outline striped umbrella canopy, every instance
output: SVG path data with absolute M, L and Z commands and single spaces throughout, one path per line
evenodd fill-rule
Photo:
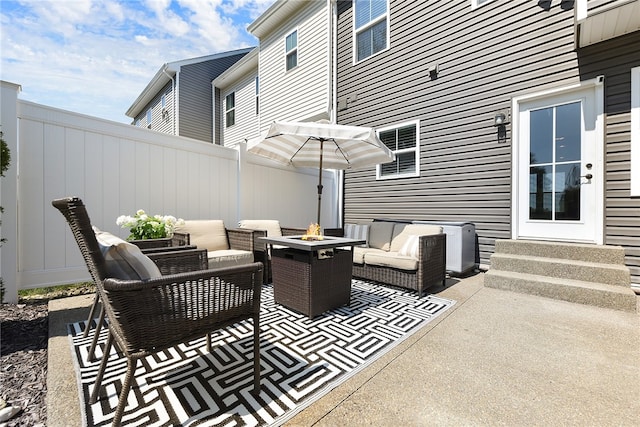
M 282 164 L 291 165 L 295 167 L 319 167 L 318 202 L 318 224 L 320 224 L 320 215 L 322 188 L 322 169 L 349 169 L 370 166 L 393 161 L 395 157 L 392 151 L 378 138 L 374 129 L 365 127 L 332 124 L 324 122 L 291 122 L 275 121 L 270 126 L 266 134 L 263 138 L 248 142 L 247 148 L 249 152 L 266 157 Z

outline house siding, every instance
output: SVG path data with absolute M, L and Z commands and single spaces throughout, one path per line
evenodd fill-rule
M 146 127 L 146 128 L 161 132 L 171 134 L 173 133 L 172 123 L 173 113 L 173 93 L 171 83 L 164 86 L 140 114 L 134 119 L 134 123 L 139 120 L 139 127 Z M 165 95 L 166 109 L 167 112 L 163 117 L 161 101 L 163 95 Z M 152 119 L 151 123 L 147 123 L 147 112 L 150 107 L 152 111 Z
M 182 66 L 178 74 L 179 123 L 178 132 L 180 136 L 188 137 L 208 142 L 213 142 L 213 123 L 214 119 L 212 81 L 228 68 L 244 56 L 244 54 L 231 55 L 213 60 Z
M 407 2 L 392 0 L 390 4 L 390 49 L 354 65 L 353 54 L 352 1 L 338 1 L 337 89 L 338 103 L 348 107 L 338 113 L 338 123 L 382 127 L 414 120 L 420 120 L 420 177 L 376 181 L 375 168 L 347 171 L 345 177 L 344 220 L 348 222 L 378 218 L 474 222 L 478 236 L 480 264 L 487 265 L 497 239 L 511 239 L 511 123 L 506 126 L 506 135 L 499 135 L 493 123 L 494 112 L 510 110 L 512 97 L 570 85 L 601 75 L 605 75 L 606 153 L 606 244 L 624 245 L 633 283 L 640 283 L 640 239 L 639 200 L 629 197 L 630 121 L 630 68 L 640 64 L 640 32 L 576 51 L 574 47 L 574 29 L 573 10 L 566 10 L 554 2 L 549 10 L 542 9 L 536 2 L 496 0 L 472 11 L 470 0 L 443 2 Z M 438 76 L 430 75 L 427 68 L 438 64 Z
M 331 93 L 329 84 L 331 77 L 329 66 L 330 62 L 329 41 L 329 12 L 325 1 L 305 2 L 303 8 L 280 25 L 272 32 L 260 39 L 259 69 L 260 75 L 260 130 L 265 130 L 275 120 L 329 119 Z M 285 72 L 285 37 L 297 28 L 298 34 L 298 66 Z

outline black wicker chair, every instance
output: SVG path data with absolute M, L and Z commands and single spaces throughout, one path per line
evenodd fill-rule
M 66 218 L 92 277 L 96 281 L 97 291 L 107 316 L 109 333 L 103 354 L 108 355 L 114 342 L 127 359 L 127 370 L 112 425 L 120 425 L 135 372 L 137 360 L 148 355 L 203 336 L 207 336 L 207 351 L 211 350 L 210 332 L 252 318 L 254 327 L 253 346 L 254 393 L 259 393 L 260 383 L 259 316 L 261 287 L 263 268 L 262 263 L 256 263 L 214 270 L 203 270 L 169 275 L 146 280 L 126 280 L 107 278 L 106 264 L 90 222 L 85 206 L 79 198 L 56 199 L 52 203 Z M 90 400 L 92 404 L 97 401 L 108 358 L 104 356 L 102 360 Z

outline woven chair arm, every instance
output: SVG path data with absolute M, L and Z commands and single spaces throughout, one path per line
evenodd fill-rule
M 197 249 L 197 245 L 186 245 L 184 246 L 173 246 L 165 247 L 149 248 L 141 249 L 141 250 L 145 255 L 149 256 L 149 254 L 176 251 L 188 250 Z
M 305 228 L 287 227 L 281 227 L 281 230 L 282 236 L 292 236 L 301 235 L 305 234 L 307 230 Z
M 241 228 L 236 228 L 232 229 L 227 229 L 227 233 L 229 241 L 229 245 L 231 249 L 250 251 L 253 252 L 255 243 L 254 234 L 254 230 Z
M 434 272 L 439 271 L 445 272 L 446 268 L 446 235 L 442 232 L 441 234 L 427 235 L 423 235 L 419 236 L 419 250 L 418 269 L 425 271 L 429 270 Z
M 325 236 L 339 237 L 344 237 L 344 229 L 342 228 L 326 228 L 322 231 Z
M 162 275 L 176 274 L 193 271 L 206 270 L 208 267 L 207 249 L 197 249 L 194 245 L 169 248 L 165 248 L 171 250 L 162 251 L 155 249 L 151 252 L 143 251 L 158 267 Z
M 137 246 L 141 249 L 164 248 L 172 246 L 172 238 L 159 238 L 157 239 L 130 240 L 129 242 Z
M 218 328 L 258 315 L 259 311 L 263 263 L 253 263 L 245 265 L 171 275 L 145 281 L 131 281 L 115 279 L 105 279 L 101 291 L 111 328 L 118 343 L 122 350 L 129 354 L 143 354 L 176 345 L 183 342 L 203 336 Z
M 174 232 L 173 236 L 171 238 L 171 245 L 174 246 L 186 246 L 190 245 L 190 234 L 186 233 Z

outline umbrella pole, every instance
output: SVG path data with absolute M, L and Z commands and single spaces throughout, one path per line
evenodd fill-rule
M 323 189 L 322 183 L 323 153 L 323 149 L 324 139 L 320 138 L 320 148 L 319 171 L 319 182 L 317 187 L 318 191 L 318 196 L 317 219 L 317 223 L 320 227 L 321 207 L 322 188 Z

